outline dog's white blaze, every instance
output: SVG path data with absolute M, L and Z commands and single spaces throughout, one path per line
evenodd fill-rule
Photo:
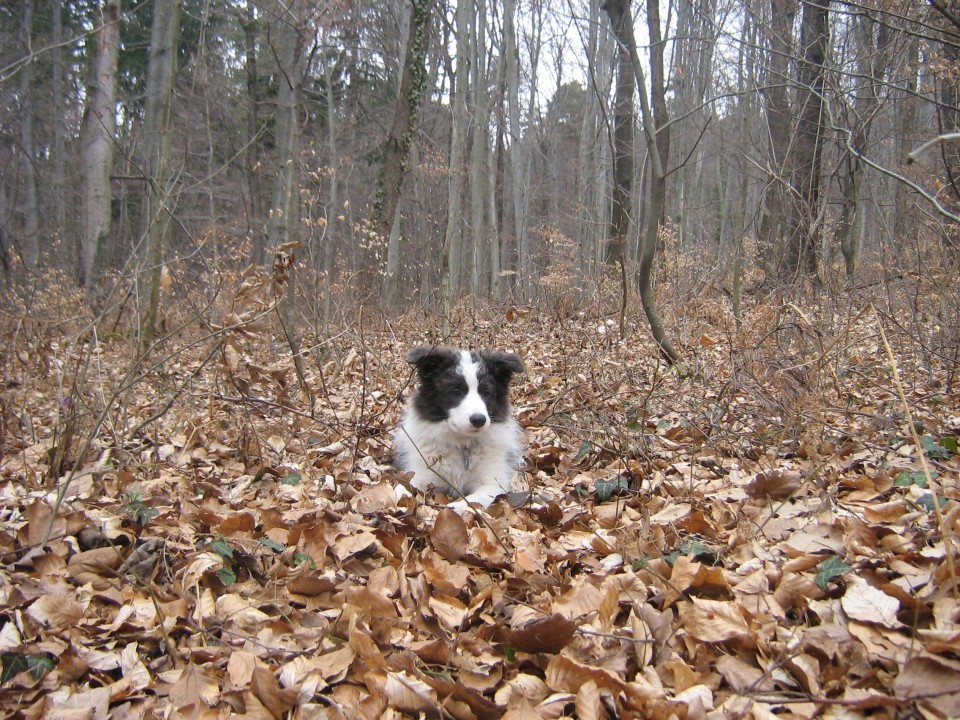
M 490 422 L 489 415 L 485 402 L 479 394 L 478 364 L 473 361 L 468 351 L 461 351 L 461 357 L 457 370 L 465 379 L 467 386 L 467 393 L 458 405 L 449 411 L 448 423 L 453 430 L 459 433 L 469 435 L 476 435 L 489 426 Z M 478 428 L 471 423 L 471 416 L 482 415 L 486 421 Z

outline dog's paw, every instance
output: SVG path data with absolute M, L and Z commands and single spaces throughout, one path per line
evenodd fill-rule
M 447 507 L 453 510 L 462 516 L 464 516 L 476 510 L 465 500 L 458 500 L 448 504 Z

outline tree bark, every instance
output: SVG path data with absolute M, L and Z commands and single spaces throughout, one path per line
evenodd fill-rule
M 249 196 L 249 220 L 248 224 L 252 239 L 252 263 L 257 266 L 262 266 L 266 262 L 265 241 L 266 237 L 263 214 L 263 202 L 260 178 L 260 116 L 259 79 L 257 53 L 258 25 L 255 15 L 255 6 L 253 0 L 248 0 L 241 23 L 244 34 L 244 63 L 246 79 L 248 110 L 247 123 L 246 178 Z
M 20 153 L 22 160 L 23 201 L 22 206 L 24 221 L 19 249 L 24 266 L 30 270 L 35 269 L 39 261 L 39 212 L 37 200 L 36 156 L 34 144 L 33 129 L 34 116 L 33 105 L 33 75 L 34 63 L 32 57 L 24 63 L 21 73 L 20 104 Z M 24 50 L 28 57 L 32 55 L 33 0 L 24 0 L 21 12 L 21 39 Z
M 880 99 L 877 91 L 883 81 L 883 74 L 889 62 L 889 45 L 892 33 L 888 24 L 880 24 L 875 45 L 873 41 L 873 29 L 877 21 L 869 15 L 862 15 L 855 19 L 859 41 L 859 72 L 863 85 L 857 93 L 855 105 L 852 109 L 854 128 L 851 139 L 854 147 L 862 153 L 867 144 Z M 844 154 L 845 173 L 841 177 L 842 205 L 836 233 L 844 260 L 847 285 L 852 287 L 859 248 L 859 234 L 856 229 L 858 221 L 862 223 L 863 208 L 859 198 L 864 165 L 859 156 L 847 150 Z
M 818 246 L 822 164 L 822 154 L 824 139 L 823 95 L 826 55 L 829 42 L 828 10 L 830 0 L 804 0 L 801 24 L 801 42 L 803 57 L 799 65 L 798 80 L 803 101 L 800 110 L 795 144 L 796 158 L 793 186 L 796 210 L 791 214 L 793 222 L 786 249 L 785 279 L 792 280 L 802 276 L 816 278 L 818 263 Z
M 793 23 L 797 9 L 797 0 L 770 0 L 771 12 L 771 24 L 768 51 L 768 68 L 762 92 L 769 144 L 768 165 L 770 175 L 764 196 L 764 203 L 758 236 L 759 265 L 769 275 L 772 258 L 777 249 L 782 248 L 787 227 L 786 214 L 789 208 L 786 189 L 792 179 L 793 173 L 789 164 L 791 157 L 790 149 L 791 141 L 792 115 L 788 93 L 789 81 L 789 61 L 792 51 Z
M 87 88 L 87 102 L 81 134 L 82 157 L 81 248 L 82 281 L 86 289 L 91 290 L 95 279 L 95 266 L 98 250 L 111 230 L 111 206 L 112 196 L 110 182 L 113 160 L 113 145 L 116 122 L 115 105 L 120 26 L 120 0 L 103 0 L 100 21 L 91 38 L 93 44 L 92 65 Z
M 412 0 L 413 13 L 408 35 L 399 91 L 396 102 L 392 124 L 384 145 L 384 160 L 378 181 L 372 216 L 373 227 L 383 238 L 389 235 L 407 168 L 409 149 L 414 136 L 417 117 L 422 97 L 427 84 L 426 62 L 429 44 L 430 16 L 433 0 Z
M 591 0 L 586 52 L 587 72 L 587 101 L 584 106 L 578 145 L 578 164 L 580 175 L 577 187 L 577 224 L 576 235 L 579 257 L 582 267 L 594 273 L 598 264 L 596 260 L 603 235 L 597 232 L 598 217 L 602 217 L 598 204 L 602 178 L 599 171 L 599 154 L 596 149 L 600 116 L 599 98 L 602 85 L 598 76 L 600 72 L 598 60 L 608 54 L 599 52 L 599 2 Z
M 486 0 L 476 0 L 477 8 L 471 19 L 474 27 L 471 44 L 474 73 L 474 81 L 471 88 L 472 134 L 470 161 L 470 190 L 472 254 L 470 292 L 474 295 L 480 295 L 485 252 L 488 245 L 488 231 L 486 217 L 487 188 L 485 178 L 487 172 L 489 153 L 489 107 L 486 71 Z
M 449 317 L 451 308 L 460 291 L 463 234 L 463 216 L 462 209 L 466 146 L 468 130 L 467 102 L 470 79 L 470 60 L 469 25 L 473 4 L 472 0 L 461 0 L 457 3 L 456 20 L 456 46 L 457 58 L 452 101 L 452 126 L 450 156 L 448 172 L 447 220 L 444 248 L 444 273 L 442 283 L 442 290 L 445 314 Z
M 665 202 L 666 180 L 657 139 L 657 129 L 646 92 L 643 69 L 638 53 L 633 28 L 632 14 L 629 0 L 608 0 L 606 9 L 620 45 L 626 47 L 632 62 L 640 103 L 643 133 L 650 161 L 650 209 L 647 213 L 645 229 L 638 265 L 637 280 L 641 303 L 651 329 L 651 333 L 664 359 L 671 365 L 679 361 L 679 356 L 666 333 L 657 310 L 652 285 L 652 271 L 656 255 L 660 223 L 660 210 Z M 662 85 L 651 88 L 654 96 L 664 94 L 665 90 Z M 648 0 L 648 6 L 659 1 Z M 651 40 L 656 44 L 656 37 Z
M 504 0 L 503 13 L 504 58 L 508 130 L 514 233 L 514 237 L 517 256 L 517 285 L 523 297 L 525 285 L 528 281 L 527 274 L 529 262 L 528 243 L 526 228 L 526 210 L 524 168 L 522 145 L 524 140 L 520 122 L 519 74 L 518 41 L 515 21 L 516 9 L 515 0 Z
M 55 220 L 58 239 L 63 244 L 66 224 L 66 212 L 69 201 L 65 178 L 66 156 L 66 107 L 64 85 L 64 54 L 63 47 L 62 0 L 54 0 L 52 5 L 53 21 L 53 62 L 52 83 L 54 98 L 54 126 L 53 187 L 56 200 Z M 70 251 L 76 249 L 71 242 L 71 247 L 62 249 L 67 257 L 74 258 L 78 255 Z
M 156 0 L 154 4 L 144 117 L 144 141 L 145 169 L 148 180 L 145 220 L 145 233 L 148 238 L 148 259 L 150 266 L 150 282 L 149 301 L 143 329 L 143 343 L 147 346 L 154 338 L 159 312 L 161 280 L 174 197 L 168 184 L 168 172 L 170 157 L 170 120 L 174 80 L 176 75 L 177 51 L 180 23 L 180 0 Z
M 610 226 L 605 261 L 610 267 L 621 268 L 626 259 L 626 243 L 630 222 L 630 214 L 634 168 L 634 132 L 635 116 L 633 99 L 636 82 L 629 51 L 624 43 L 619 43 L 617 47 L 617 80 L 614 104 L 613 181 Z M 610 16 L 613 32 L 620 39 L 626 31 L 632 33 L 632 28 L 624 28 L 621 24 L 633 20 L 630 13 L 625 14 L 613 12 Z

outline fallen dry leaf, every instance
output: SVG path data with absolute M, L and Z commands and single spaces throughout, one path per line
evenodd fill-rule
M 179 678 L 170 689 L 169 694 L 170 699 L 176 707 L 181 708 L 191 707 L 195 710 L 200 710 L 204 705 L 211 707 L 216 703 L 220 693 L 220 688 L 214 676 L 203 667 L 190 662 L 180 673 Z
M 896 616 L 901 606 L 896 599 L 873 587 L 861 578 L 855 576 L 850 578 L 848 587 L 841 600 L 844 611 L 850 618 L 863 622 L 876 624 L 890 628 L 898 628 L 902 625 Z
M 517 629 L 503 628 L 498 636 L 501 642 L 511 647 L 524 652 L 557 654 L 569 644 L 575 634 L 577 627 L 576 623 L 556 613 L 549 617 L 531 621 L 522 627 Z
M 469 546 L 469 539 L 467 529 L 463 518 L 453 510 L 445 508 L 439 511 L 430 535 L 431 543 L 436 551 L 446 560 L 450 562 L 456 562 L 463 557 Z

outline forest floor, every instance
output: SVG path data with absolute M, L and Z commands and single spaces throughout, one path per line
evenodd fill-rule
M 909 319 L 843 298 L 809 307 L 769 300 L 752 305 L 738 331 L 724 298 L 698 299 L 664 313 L 684 361 L 671 369 L 659 360 L 641 318 L 631 317 L 624 340 L 612 315 L 505 307 L 460 311 L 445 344 L 514 350 L 528 366 L 513 388 L 514 407 L 529 440 L 523 489 L 466 518 L 403 488 L 406 477 L 390 466 L 390 435 L 410 390 L 409 347 L 441 342 L 438 320 L 420 311 L 390 323 L 364 312 L 322 341 L 303 337 L 301 368 L 253 288 L 240 293 L 218 327 L 191 321 L 183 307 L 167 319 L 184 325 L 144 360 L 126 337 L 70 333 L 52 305 L 28 321 L 4 319 L 0 505 L 0 709 L 18 717 L 225 717 L 239 712 L 254 718 L 671 718 L 956 717 L 960 702 L 960 604 L 955 567 L 960 516 L 960 399 L 953 367 L 931 352 L 934 324 L 912 333 Z

